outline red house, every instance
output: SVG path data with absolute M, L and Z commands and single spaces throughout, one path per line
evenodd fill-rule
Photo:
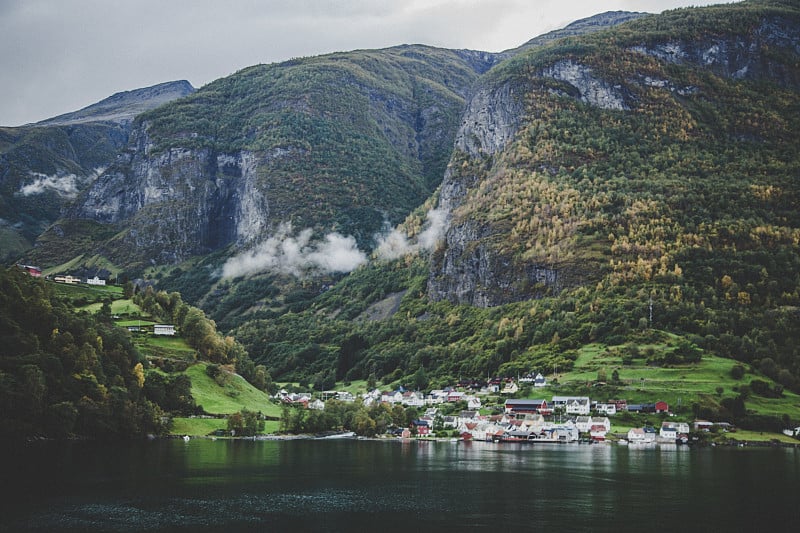
M 656 413 L 667 413 L 669 412 L 669 408 L 667 403 L 663 401 L 657 401 L 655 405 L 655 409 Z
M 413 425 L 416 429 L 417 436 L 426 436 L 430 435 L 430 431 L 431 429 L 427 421 L 421 420 L 413 420 Z
M 627 400 L 623 399 L 610 399 L 606 402 L 609 404 L 614 404 L 618 412 L 621 411 L 627 411 Z
M 26 265 L 20 265 L 21 268 L 31 276 L 34 277 L 41 277 L 42 275 L 42 269 L 36 266 Z
M 544 415 L 548 415 L 552 413 L 552 410 L 544 399 L 510 399 L 505 401 L 505 410 L 509 413 L 538 413 Z

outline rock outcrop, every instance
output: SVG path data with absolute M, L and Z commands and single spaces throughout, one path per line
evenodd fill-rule
M 503 185 L 503 174 L 509 171 L 508 160 L 530 158 L 535 146 L 530 139 L 519 140 L 519 134 L 539 113 L 535 104 L 546 95 L 577 100 L 604 113 L 636 113 L 639 101 L 651 91 L 669 91 L 677 106 L 683 105 L 680 98 L 701 98 L 698 87 L 685 83 L 694 76 L 683 76 L 682 81 L 674 81 L 666 74 L 676 67 L 707 72 L 733 81 L 752 80 L 766 81 L 793 88 L 800 87 L 797 64 L 800 53 L 800 27 L 793 20 L 777 16 L 766 16 L 752 27 L 752 31 L 727 33 L 711 28 L 701 31 L 697 25 L 680 39 L 643 39 L 647 44 L 629 44 L 636 32 L 625 33 L 614 45 L 620 48 L 616 51 L 603 50 L 602 57 L 614 56 L 619 62 L 608 68 L 592 54 L 593 46 L 611 46 L 608 42 L 571 47 L 563 55 L 529 52 L 530 62 L 516 58 L 497 67 L 503 71 L 485 76 L 468 104 L 456 139 L 455 152 L 441 187 L 439 205 L 449 216 L 445 239 L 432 257 L 428 291 L 433 299 L 482 306 L 492 306 L 557 293 L 563 288 L 589 282 L 593 277 L 592 266 L 577 258 L 581 254 L 565 254 L 566 260 L 537 260 L 547 253 L 532 253 L 508 243 L 515 238 L 508 226 L 484 197 Z M 661 63 L 665 68 L 634 70 L 625 73 L 625 64 L 636 64 L 635 54 L 646 54 Z M 563 162 L 557 158 L 549 161 L 546 157 L 525 167 L 535 180 L 531 166 L 546 173 L 555 172 Z M 519 153 L 507 149 L 518 141 L 525 146 Z M 650 70 L 663 72 L 661 76 L 649 75 Z
M 630 49 L 652 56 L 662 61 L 678 65 L 696 65 L 724 77 L 741 80 L 770 80 L 780 84 L 794 88 L 800 87 L 800 82 L 794 69 L 788 68 L 786 63 L 774 60 L 777 55 L 786 54 L 790 57 L 800 55 L 800 28 L 785 19 L 777 17 L 770 17 L 763 20 L 749 35 L 729 35 L 689 42 L 670 41 L 649 45 L 637 45 Z

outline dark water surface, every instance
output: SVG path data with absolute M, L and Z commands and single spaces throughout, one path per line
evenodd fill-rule
M 468 529 L 513 531 L 800 531 L 800 449 L 666 447 L 642 450 L 615 445 L 586 445 L 344 441 L 215 441 L 198 439 L 104 444 L 90 443 L 40 443 L 4 451 L 2 461 L 3 493 L 0 518 L 0 531 L 441 531 Z

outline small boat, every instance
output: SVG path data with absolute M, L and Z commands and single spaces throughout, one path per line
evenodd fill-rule
M 188 435 L 184 435 L 183 438 L 184 441 L 187 442 L 191 439 L 190 438 Z
M 618 442 L 618 444 L 623 445 L 628 445 L 628 441 L 625 439 L 620 439 Z
M 346 439 L 355 438 L 356 436 L 355 432 L 350 431 L 348 432 L 340 432 L 329 434 L 323 434 L 316 437 L 318 439 L 324 439 L 328 440 L 335 439 Z

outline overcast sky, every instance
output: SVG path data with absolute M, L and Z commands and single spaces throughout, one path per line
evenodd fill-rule
M 117 92 L 185 78 L 197 88 L 247 66 L 330 52 L 418 43 L 448 48 L 465 48 L 494 52 L 513 48 L 538 35 L 562 27 L 575 20 L 606 11 L 618 10 L 656 12 L 681 7 L 725 3 L 719 0 L 231 0 L 0 0 L 0 125 L 13 126 L 38 121 L 87 106 Z

